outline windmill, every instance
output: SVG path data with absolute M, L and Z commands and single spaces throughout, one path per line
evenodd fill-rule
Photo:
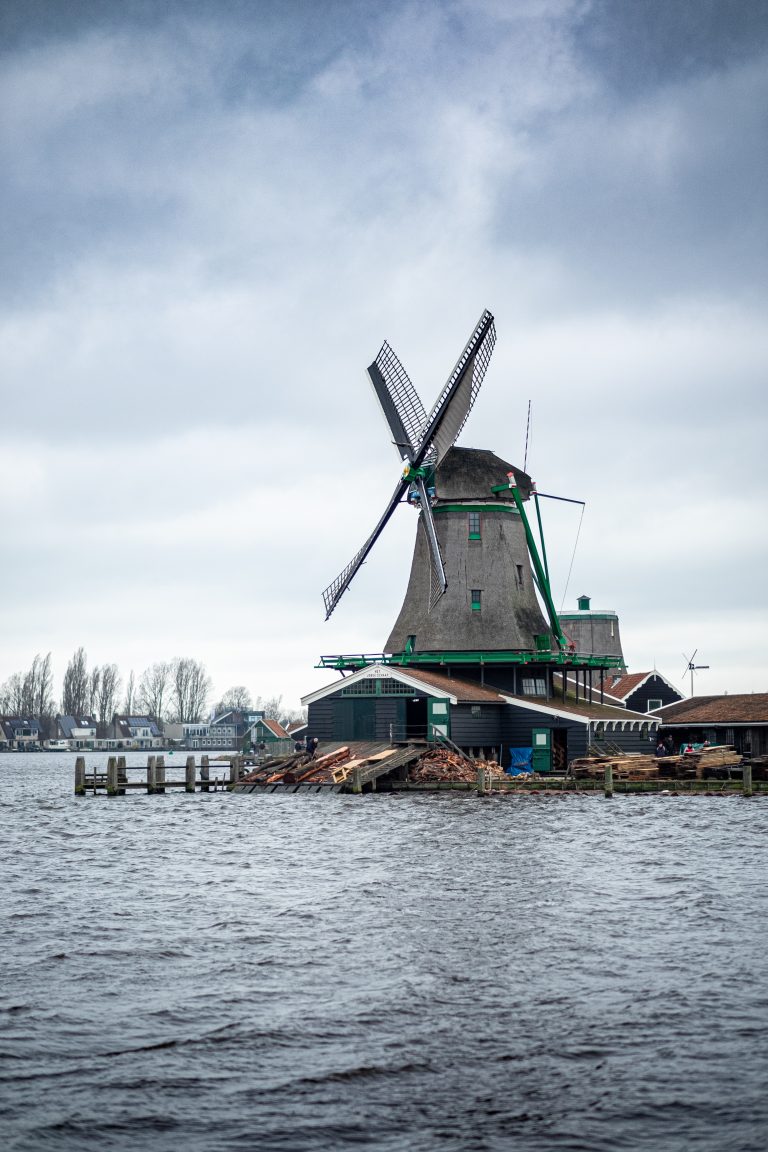
M 387 652 L 434 651 L 532 650 L 537 638 L 545 637 L 544 648 L 549 648 L 549 631 L 535 595 L 529 557 L 529 529 L 521 505 L 535 489 L 529 476 L 489 451 L 454 447 L 483 382 L 496 340 L 494 318 L 486 309 L 481 316 L 429 415 L 391 345 L 385 342 L 367 371 L 403 464 L 402 474 L 379 520 L 363 547 L 323 593 L 327 620 L 401 502 L 405 501 L 420 511 L 409 582 L 402 608 L 385 648 Z
M 705 665 L 695 665 L 695 659 L 698 649 L 695 649 L 690 658 L 683 653 L 683 657 L 687 661 L 682 673 L 683 677 L 686 673 L 690 673 L 691 681 L 691 698 L 694 694 L 694 673 L 701 669 L 707 669 L 711 666 Z

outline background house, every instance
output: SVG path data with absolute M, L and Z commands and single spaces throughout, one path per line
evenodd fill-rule
M 654 671 L 611 676 L 607 674 L 604 682 L 605 692 L 612 697 L 621 701 L 626 707 L 638 712 L 654 712 L 665 705 L 683 700 L 683 694 L 678 690 L 658 671 Z
M 97 734 L 97 721 L 91 716 L 64 716 L 58 715 L 55 720 L 55 731 L 52 738 L 57 741 L 65 740 L 70 750 L 77 750 L 85 748 L 93 748 L 96 742 Z
M 148 716 L 132 716 L 115 714 L 108 729 L 108 739 L 117 741 L 117 746 L 136 749 L 148 749 L 164 747 L 165 742 L 164 737 L 159 727 L 154 719 Z
M 37 750 L 42 746 L 44 735 L 41 724 L 37 717 L 0 717 L 0 724 L 3 730 L 4 742 L 9 750 Z
M 252 724 L 249 733 L 251 748 L 255 750 L 261 750 L 268 756 L 283 754 L 292 751 L 297 737 L 288 732 L 277 720 L 262 716 Z

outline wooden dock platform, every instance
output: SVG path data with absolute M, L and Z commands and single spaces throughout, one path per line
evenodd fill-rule
M 169 778 L 164 755 L 150 755 L 144 765 L 127 764 L 125 756 L 109 757 L 105 768 L 94 767 L 86 769 L 85 757 L 78 757 L 75 766 L 75 795 L 84 796 L 88 794 L 114 796 L 124 795 L 129 791 L 143 791 L 149 794 L 162 794 L 171 789 L 182 789 L 189 793 L 231 790 L 237 783 L 242 772 L 242 758 L 236 755 L 222 759 L 212 759 L 203 754 L 198 765 L 193 755 L 186 758 L 183 778 Z M 172 767 L 175 771 L 177 760 Z

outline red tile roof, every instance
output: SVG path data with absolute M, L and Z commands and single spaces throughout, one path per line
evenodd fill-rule
M 757 723 L 768 724 L 768 692 L 738 695 L 702 696 L 675 703 L 658 710 L 656 714 L 662 718 L 662 723 L 687 724 L 724 724 Z
M 262 721 L 265 726 L 277 737 L 281 739 L 289 739 L 289 734 L 277 720 L 264 717 Z
M 612 683 L 606 681 L 605 686 L 605 690 L 611 695 L 623 700 L 643 682 L 653 672 L 647 671 L 630 674 L 626 674 L 616 679 Z

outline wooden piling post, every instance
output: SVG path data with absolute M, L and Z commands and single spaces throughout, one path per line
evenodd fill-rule
M 147 762 L 147 794 L 154 794 L 156 790 L 156 756 L 149 755 Z
M 484 764 L 479 762 L 477 766 L 477 789 L 478 795 L 484 795 L 486 787 L 485 778 L 485 768 Z
M 606 798 L 611 798 L 613 795 L 613 767 L 610 761 L 605 764 L 605 772 L 604 793 Z
M 164 794 L 165 792 L 166 771 L 164 757 L 161 755 L 157 757 L 156 764 L 156 792 Z
M 106 774 L 106 791 L 108 796 L 114 796 L 118 795 L 118 779 L 117 758 L 113 756 L 108 758 Z
M 118 756 L 117 761 L 118 787 L 118 795 L 125 795 L 126 790 L 125 785 L 127 782 L 127 777 L 126 760 L 125 756 Z
M 195 793 L 196 773 L 196 768 L 194 756 L 188 756 L 186 759 L 185 782 L 185 789 L 187 793 Z
M 352 785 L 352 792 L 355 794 L 362 794 L 361 772 L 360 767 L 353 768 Z
M 76 796 L 83 796 L 86 794 L 85 775 L 85 758 L 80 756 L 76 758 L 75 767 L 75 785 L 74 790 Z
M 200 774 L 201 780 L 201 791 L 206 792 L 210 790 L 209 784 L 210 774 L 209 759 L 208 755 L 202 755 L 201 760 Z
M 743 764 L 743 777 L 742 792 L 745 797 L 752 797 L 753 793 L 752 778 L 752 767 L 751 762 L 748 761 Z
M 230 758 L 230 785 L 236 784 L 240 778 L 240 756 L 235 755 Z

